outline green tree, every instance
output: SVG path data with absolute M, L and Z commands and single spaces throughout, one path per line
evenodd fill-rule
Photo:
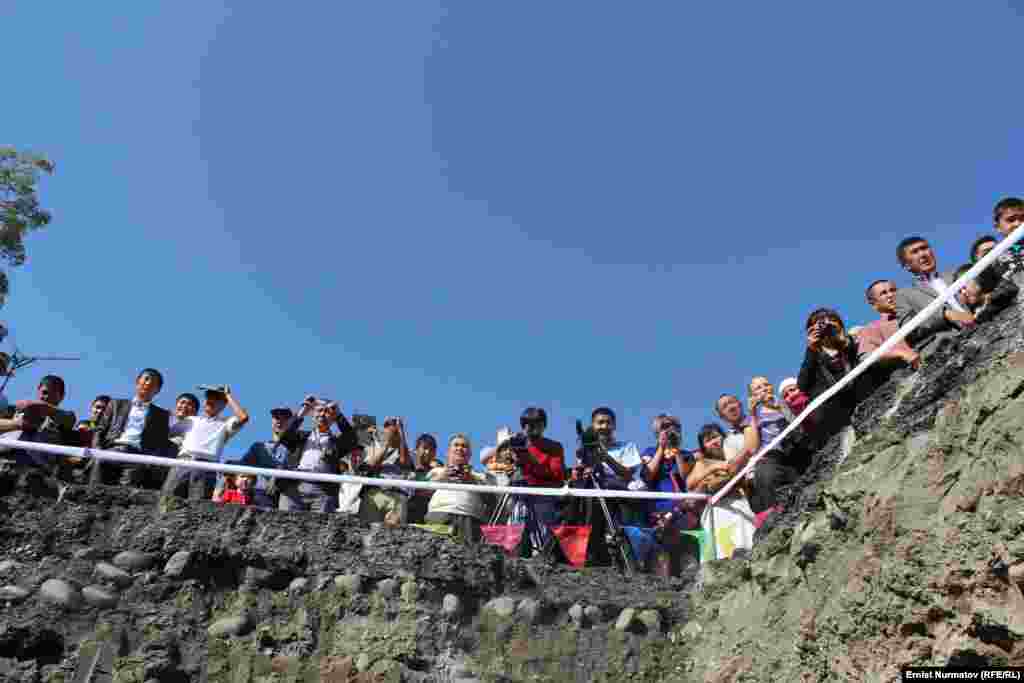
M 10 267 L 22 266 L 26 258 L 24 239 L 27 233 L 45 227 L 51 221 L 51 214 L 39 205 L 36 189 L 41 173 L 53 174 L 54 164 L 40 155 L 20 152 L 11 147 L 0 146 L 0 232 L 0 262 Z M 9 280 L 6 272 L 0 270 L 0 307 L 5 303 L 9 289 Z

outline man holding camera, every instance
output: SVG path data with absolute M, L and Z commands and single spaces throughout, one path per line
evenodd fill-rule
M 399 417 L 389 417 L 384 420 L 381 432 L 364 451 L 364 465 L 374 475 L 392 479 L 405 478 L 413 469 L 413 463 L 406 441 L 404 422 Z M 408 489 L 372 487 L 368 486 L 363 488 L 360 515 L 361 520 L 368 523 L 384 522 L 393 525 L 406 523 L 409 493 Z
M 307 396 L 299 413 L 280 439 L 289 452 L 287 469 L 328 474 L 340 474 L 346 470 L 345 460 L 358 448 L 358 437 L 352 426 L 340 410 L 336 402 L 319 400 L 313 396 Z M 324 513 L 336 512 L 340 488 L 338 484 L 280 479 L 276 485 L 279 496 L 279 509 L 283 511 L 310 511 Z M 298 430 L 304 418 L 313 413 L 313 430 Z M 337 435 L 332 430 L 332 426 L 338 426 Z
M 578 485 L 590 487 L 595 484 L 602 489 L 627 490 L 634 479 L 634 470 L 641 465 L 640 452 L 633 442 L 621 442 L 615 439 L 616 414 L 609 407 L 599 407 L 592 412 L 591 427 L 582 435 L 583 445 L 577 452 L 577 465 L 571 470 L 571 480 Z M 595 512 L 595 505 L 601 505 L 597 498 L 582 499 L 583 515 L 592 528 L 588 553 L 592 562 L 599 565 L 608 564 L 611 559 L 605 539 L 607 522 L 602 511 Z M 614 523 L 641 526 L 645 523 L 642 505 L 632 505 L 622 499 L 605 499 Z
M 200 386 L 205 392 L 203 413 L 180 418 L 170 428 L 170 437 L 183 436 L 178 456 L 178 460 L 196 460 L 210 462 L 221 462 L 224 445 L 239 432 L 249 421 L 249 413 L 238 403 L 229 386 Z M 214 490 L 217 478 L 217 473 L 183 467 L 174 467 L 168 473 L 163 486 L 163 494 L 181 496 L 184 491 L 189 500 L 209 500 Z M 234 414 L 226 419 L 220 415 L 229 404 Z
M 513 478 L 512 486 L 525 484 L 532 487 L 556 488 L 563 486 L 565 480 L 564 447 L 558 442 L 545 437 L 544 432 L 547 426 L 547 412 L 538 407 L 529 407 L 521 415 L 520 424 L 523 431 L 498 444 L 499 453 L 507 447 L 511 452 L 515 466 L 521 476 Z M 552 540 L 550 527 L 558 523 L 559 513 L 558 500 L 547 496 L 517 496 L 514 502 L 511 522 L 525 524 L 533 553 L 539 553 L 550 547 Z
M 602 488 L 623 490 L 628 488 L 634 477 L 634 471 L 641 463 L 639 450 L 633 442 L 621 442 L 615 439 L 616 414 L 608 407 L 598 407 L 592 413 L 591 429 L 601 447 L 598 452 L 596 462 L 588 463 L 577 458 L 578 464 L 572 469 L 572 481 L 581 481 L 594 476 Z
M 456 537 L 468 544 L 478 543 L 481 539 L 480 521 L 484 512 L 485 505 L 481 495 L 467 490 L 448 490 L 440 489 L 435 491 L 431 497 L 425 520 L 430 524 L 438 524 L 450 526 Z M 447 456 L 447 465 L 439 465 L 430 472 L 429 479 L 433 481 L 466 484 L 486 484 L 486 477 L 481 473 L 473 471 L 470 462 L 472 448 L 468 435 L 458 432 L 449 438 Z
M 679 419 L 671 415 L 662 413 L 653 419 L 652 428 L 657 440 L 657 446 L 645 449 L 641 457 L 643 466 L 639 472 L 650 490 L 671 493 L 686 493 L 686 477 L 693 468 L 695 460 L 694 454 L 682 448 L 682 428 Z M 697 524 L 697 517 L 692 511 L 692 501 L 678 501 L 658 499 L 647 502 L 648 525 L 658 531 L 658 541 L 665 550 L 659 554 L 655 570 L 659 575 L 667 576 L 677 573 L 680 565 L 680 530 L 694 528 Z

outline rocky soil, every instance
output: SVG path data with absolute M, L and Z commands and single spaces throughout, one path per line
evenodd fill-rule
M 1024 343 L 1021 311 L 1015 308 L 937 353 L 919 373 L 902 372 L 860 406 L 853 422 L 857 437 L 851 449 L 835 438 L 818 454 L 813 468 L 790 492 L 785 513 L 774 517 L 758 533 L 758 542 L 749 561 L 721 562 L 705 567 L 702 589 L 692 594 L 691 619 L 677 633 L 685 648 L 684 681 L 893 681 L 901 666 L 1024 666 L 1024 428 Z
M 368 528 L 339 515 L 291 514 L 162 498 L 154 493 L 113 488 L 71 488 L 60 501 L 34 495 L 29 483 L 11 472 L 0 481 L 0 681 L 139 681 L 356 681 L 589 680 L 642 672 L 647 650 L 665 647 L 667 632 L 686 621 L 685 583 L 638 577 L 628 584 L 613 570 L 576 572 L 509 560 L 491 547 L 470 549 L 418 528 Z
M 836 437 L 817 455 L 811 471 L 789 492 L 786 510 L 764 525 L 751 558 L 707 564 L 697 579 L 670 581 L 641 576 L 627 582 L 613 570 L 567 571 L 509 559 L 491 548 L 469 549 L 420 529 L 367 528 L 338 515 L 290 514 L 161 498 L 153 493 L 112 488 L 71 488 L 60 501 L 41 495 L 15 471 L 0 475 L 0 681 L 122 682 L 253 681 L 891 681 L 901 664 L 1024 665 L 1024 539 L 1024 455 L 1024 337 L 1016 308 L 935 355 L 921 372 L 896 376 L 857 411 L 854 442 Z

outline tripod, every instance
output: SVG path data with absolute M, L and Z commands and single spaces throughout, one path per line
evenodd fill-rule
M 605 520 L 604 539 L 606 547 L 615 553 L 613 558 L 622 570 L 624 575 L 631 578 L 636 572 L 636 565 L 630 544 L 620 525 L 616 523 L 605 497 L 597 495 L 596 499 L 600 505 Z M 585 481 L 593 488 L 597 490 L 603 490 L 600 485 L 596 476 L 591 472 Z
M 524 501 L 523 505 L 527 507 L 527 520 L 525 526 L 526 541 L 542 560 L 550 565 L 558 562 L 558 539 L 539 514 L 533 503 Z M 490 522 L 492 526 L 498 524 L 507 513 L 511 519 L 512 513 L 510 507 L 515 505 L 517 496 L 510 493 L 504 493 L 495 507 Z M 514 473 L 509 479 L 509 485 L 521 485 L 526 482 L 518 466 Z M 533 537 L 531 527 L 536 527 L 537 539 Z M 532 496 L 524 496 L 528 501 Z
M 631 546 L 620 525 L 616 523 L 605 497 L 596 496 L 605 520 L 604 539 L 606 547 L 615 554 L 614 559 L 627 577 L 634 575 L 637 570 Z M 603 490 L 595 473 L 601 457 L 608 457 L 607 450 L 590 429 L 584 431 L 581 422 L 577 421 L 576 426 L 580 447 L 579 451 L 584 465 L 589 468 L 590 472 L 583 481 L 592 488 L 599 491 Z

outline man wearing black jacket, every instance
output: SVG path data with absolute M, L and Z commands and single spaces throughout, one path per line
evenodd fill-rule
M 341 474 L 344 468 L 343 462 L 358 446 L 357 434 L 336 403 L 319 401 L 314 396 L 307 396 L 301 410 L 285 433 L 281 435 L 280 441 L 289 451 L 287 469 L 328 474 Z M 283 511 L 309 511 L 326 513 L 335 512 L 338 504 L 339 484 L 311 482 L 288 479 L 278 479 L 274 484 L 279 496 L 279 509 Z M 309 431 L 299 429 L 304 418 L 313 412 L 313 429 Z M 332 431 L 332 425 L 337 425 L 338 433 Z
M 153 400 L 162 388 L 163 378 L 158 370 L 148 368 L 140 372 L 136 380 L 135 393 L 133 399 L 115 399 L 109 402 L 93 434 L 92 445 L 94 449 L 110 450 L 130 454 L 160 455 L 168 442 L 170 417 L 168 411 L 154 404 Z M 141 486 L 146 479 L 150 468 L 144 466 L 103 463 L 94 459 L 90 474 L 90 484 L 114 483 L 115 479 L 122 485 Z

